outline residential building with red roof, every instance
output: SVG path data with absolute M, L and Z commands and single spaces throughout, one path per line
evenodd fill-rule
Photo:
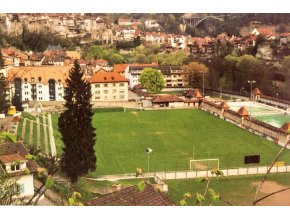
M 11 97 L 12 93 L 20 96 L 22 101 L 64 101 L 63 97 L 65 93 L 66 83 L 65 81 L 68 77 L 71 66 L 32 66 L 28 67 L 18 67 L 12 68 L 8 70 L 8 80 L 10 84 L 11 88 Z
M 98 72 L 87 80 L 91 83 L 92 101 L 128 101 L 128 85 L 129 81 L 118 73 L 114 72 Z
M 20 198 L 29 197 L 34 195 L 34 189 L 33 174 L 37 172 L 38 167 L 35 161 L 27 159 L 27 156 L 29 153 L 25 147 L 21 142 L 15 143 L 6 143 L 0 144 L 0 173 L 12 178 L 15 178 L 19 186 L 20 190 L 19 195 L 14 197 Z

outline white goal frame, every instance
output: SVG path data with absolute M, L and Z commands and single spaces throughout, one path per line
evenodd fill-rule
M 204 162 L 208 163 L 210 161 L 217 161 L 217 168 L 219 171 L 220 161 L 219 159 L 197 159 L 195 160 L 190 160 L 190 170 L 193 170 L 192 167 L 193 166 L 192 163 L 197 162 Z M 208 170 L 210 169 L 205 169 Z

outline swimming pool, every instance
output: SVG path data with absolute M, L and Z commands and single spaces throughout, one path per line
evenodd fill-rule
M 285 111 L 271 106 L 266 105 L 261 103 L 255 102 L 245 101 L 247 102 L 227 102 L 227 103 L 230 107 L 231 110 L 237 111 L 241 108 L 239 107 L 245 106 L 250 115 L 254 118 L 258 120 L 266 123 L 279 128 L 286 122 L 290 122 L 290 114 L 285 114 Z

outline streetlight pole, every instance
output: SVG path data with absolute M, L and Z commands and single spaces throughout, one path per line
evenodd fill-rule
M 252 85 L 257 81 L 253 80 L 251 80 L 247 82 L 250 83 L 251 87 L 251 89 L 250 100 L 252 100 Z
M 150 170 L 149 165 L 149 154 L 152 153 L 153 150 L 152 149 L 148 147 L 146 150 L 147 156 L 147 178 L 149 182 L 149 174 Z

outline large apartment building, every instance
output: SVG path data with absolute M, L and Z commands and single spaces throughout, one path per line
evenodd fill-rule
M 128 79 L 127 79 L 119 74 L 114 72 L 98 72 L 93 75 L 89 80 L 90 84 L 91 82 L 92 101 L 128 101 Z
M 166 87 L 183 87 L 187 86 L 186 76 L 180 66 L 161 66 L 154 64 L 147 64 L 142 65 L 128 65 L 126 69 L 125 70 L 125 76 L 129 81 L 129 87 L 132 88 L 136 85 L 140 85 L 140 81 L 139 81 L 141 73 L 142 73 L 145 68 L 151 68 L 159 70 L 162 74 L 166 83 Z
M 65 81 L 69 74 L 70 66 L 37 66 L 32 67 L 21 67 L 11 68 L 8 72 L 8 80 L 10 84 L 10 96 L 19 96 L 22 101 L 64 101 L 63 97 L 65 93 L 66 83 Z

